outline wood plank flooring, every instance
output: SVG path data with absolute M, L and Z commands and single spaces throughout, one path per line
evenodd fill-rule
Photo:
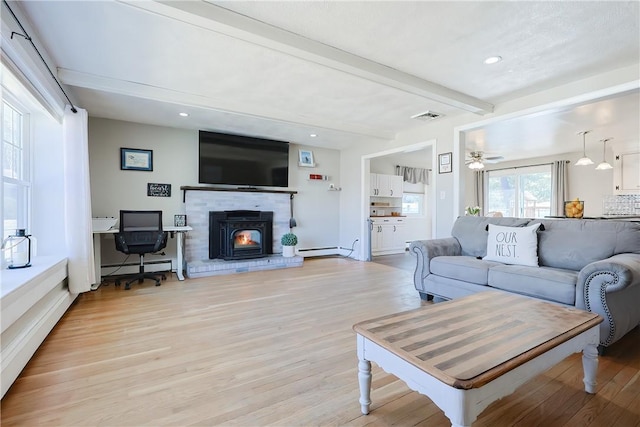
M 364 417 L 360 412 L 353 323 L 425 305 L 418 297 L 405 258 L 399 258 L 395 268 L 392 261 L 364 263 L 342 258 L 305 259 L 304 267 L 179 281 L 172 277 L 157 288 L 150 280 L 127 291 L 112 284 L 81 296 L 54 329 L 1 402 L 1 426 L 227 426 L 449 426 L 447 418 L 429 399 L 410 390 L 404 383 L 373 365 L 372 412 Z M 583 391 L 581 357 L 576 354 L 519 388 L 514 394 L 489 406 L 473 426 L 640 426 L 640 332 L 636 328 L 600 359 L 597 395 L 588 395 Z

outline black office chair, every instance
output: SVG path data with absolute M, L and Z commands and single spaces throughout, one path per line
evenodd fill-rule
M 155 275 L 144 272 L 144 255 L 150 253 L 155 253 L 166 247 L 167 241 L 167 233 L 163 231 L 162 220 L 162 211 L 144 211 L 120 210 L 119 231 L 115 236 L 115 244 L 117 250 L 126 254 L 139 254 L 140 262 L 139 269 L 139 273 L 130 280 L 126 282 L 125 289 L 129 290 L 132 283 L 136 281 L 142 283 L 145 278 L 156 281 L 156 286 L 160 286 L 160 276 L 164 281 L 167 277 L 163 274 Z M 114 284 L 120 285 L 119 278 Z

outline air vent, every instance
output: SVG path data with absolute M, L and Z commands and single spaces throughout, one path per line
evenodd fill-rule
M 427 111 L 411 116 L 412 119 L 416 119 L 424 121 L 431 121 L 441 117 L 445 115 L 428 110 Z

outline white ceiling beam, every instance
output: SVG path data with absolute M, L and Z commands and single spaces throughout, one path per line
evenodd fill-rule
M 350 123 L 341 122 L 337 128 L 335 121 L 320 120 L 314 117 L 313 119 L 299 114 L 295 115 L 277 110 L 261 107 L 235 103 L 231 101 L 213 98 L 191 93 L 182 92 L 152 85 L 117 79 L 62 68 L 58 68 L 57 73 L 62 83 L 72 86 L 129 96 L 150 100 L 203 109 L 270 120 L 287 123 L 294 125 L 303 125 L 318 129 L 323 129 L 380 139 L 393 140 L 396 133 L 386 129 L 375 129 Z
M 487 102 L 373 61 L 357 56 L 336 48 L 301 36 L 204 1 L 197 2 L 191 1 L 145 1 L 119 0 L 124 4 L 203 28 L 309 61 L 390 87 L 445 104 L 466 111 L 482 115 L 493 112 L 494 106 Z

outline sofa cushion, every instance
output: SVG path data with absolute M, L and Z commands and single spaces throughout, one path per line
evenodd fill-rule
M 452 236 L 458 240 L 461 246 L 461 254 L 476 257 L 483 257 L 486 255 L 487 243 L 487 224 L 493 224 L 503 226 L 521 227 L 526 225 L 532 220 L 528 219 L 505 217 L 490 217 L 468 216 L 460 216 L 455 222 L 452 231 Z
M 487 254 L 483 259 L 489 261 L 495 261 L 507 264 L 531 266 L 538 267 L 538 241 L 537 230 L 542 225 L 538 223 L 530 226 L 522 227 L 508 227 L 491 224 L 488 225 Z
M 478 259 L 468 256 L 439 256 L 432 259 L 430 265 L 430 269 L 431 273 L 448 278 L 483 285 L 487 285 L 488 281 L 488 273 L 490 268 L 501 264 L 500 263 Z
M 497 265 L 490 269 L 488 275 L 488 282 L 491 287 L 520 294 L 557 302 L 569 305 L 575 305 L 575 301 L 576 285 L 578 277 L 578 271 L 547 267 L 537 267 L 510 265 Z
M 539 265 L 576 270 L 580 270 L 589 263 L 605 259 L 620 253 L 640 253 L 640 223 L 610 220 L 539 219 L 531 222 L 531 224 L 540 223 L 544 224 L 544 230 L 538 233 L 539 238 L 538 243 Z

